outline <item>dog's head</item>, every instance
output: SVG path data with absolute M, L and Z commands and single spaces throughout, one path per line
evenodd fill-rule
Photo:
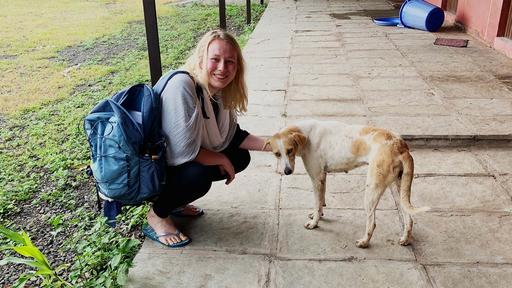
M 265 141 L 265 146 L 269 145 L 271 148 L 273 153 L 279 161 L 279 167 L 284 170 L 279 172 L 289 175 L 293 173 L 295 164 L 295 157 L 301 153 L 301 151 L 307 142 L 307 138 L 301 131 L 298 127 L 294 126 L 290 126 L 275 134 Z

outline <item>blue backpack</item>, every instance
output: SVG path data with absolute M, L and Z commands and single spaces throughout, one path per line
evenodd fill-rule
M 91 164 L 87 173 L 95 178 L 98 201 L 98 205 L 100 209 L 100 198 L 104 199 L 104 214 L 113 222 L 123 205 L 137 205 L 157 197 L 165 184 L 165 168 L 166 164 L 165 155 L 166 145 L 161 130 L 161 102 L 160 95 L 171 78 L 178 74 L 189 74 L 185 71 L 170 71 L 159 80 L 153 89 L 144 84 L 136 84 L 117 93 L 110 99 L 103 100 L 95 106 L 89 114 L 85 117 L 84 126 L 91 152 Z

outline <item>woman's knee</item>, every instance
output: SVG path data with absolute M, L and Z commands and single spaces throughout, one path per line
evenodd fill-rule
M 200 197 L 204 196 L 208 192 L 211 187 L 212 183 L 212 179 L 209 175 L 209 167 L 196 162 L 190 162 L 179 166 L 177 170 L 173 173 L 172 178 L 171 184 L 173 188 L 183 190 L 187 193 L 191 193 L 195 194 Z
M 251 160 L 251 157 L 249 151 L 244 149 L 239 149 L 239 150 L 236 156 L 236 159 L 233 160 L 234 164 L 235 172 L 237 173 L 242 171 L 246 169 L 248 166 Z

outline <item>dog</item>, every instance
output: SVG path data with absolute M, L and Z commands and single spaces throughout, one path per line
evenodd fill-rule
M 429 207 L 414 208 L 410 203 L 411 187 L 414 170 L 414 163 L 407 144 L 401 137 L 390 131 L 381 128 L 358 125 L 350 125 L 343 123 L 331 121 L 305 120 L 287 127 L 265 140 L 265 146 L 270 145 L 272 152 L 279 161 L 280 172 L 289 175 L 294 172 L 296 156 L 300 156 L 313 184 L 315 203 L 315 210 L 308 216 L 311 220 L 305 223 L 305 228 L 312 229 L 318 226 L 325 204 L 326 174 L 330 172 L 346 172 L 364 165 L 368 165 L 364 205 L 366 216 L 366 230 L 363 238 L 356 241 L 356 246 L 360 248 L 367 248 L 375 228 L 375 211 L 382 194 L 394 182 L 400 195 L 400 209 L 404 221 L 403 234 L 399 240 L 400 244 L 405 246 L 411 243 L 413 222 L 410 214 L 427 211 Z

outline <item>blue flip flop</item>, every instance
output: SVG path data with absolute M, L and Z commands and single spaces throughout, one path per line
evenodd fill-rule
M 170 215 L 177 217 L 191 217 L 193 218 L 198 217 L 203 215 L 204 213 L 203 209 L 200 208 L 196 206 L 192 205 L 189 205 L 191 204 L 180 207 L 179 207 L 170 212 Z M 189 206 L 193 209 L 197 210 L 197 212 L 193 214 L 189 214 L 185 213 L 185 211 L 187 208 L 187 206 Z
M 174 235 L 179 237 L 180 231 L 178 230 L 177 229 L 175 233 L 171 233 L 157 234 L 150 225 L 146 224 L 144 224 L 142 228 L 142 230 L 145 236 L 152 240 L 157 242 L 167 247 L 172 248 L 179 248 L 188 245 L 191 241 L 190 237 L 186 240 L 183 240 L 179 242 L 172 244 L 166 244 L 160 241 L 159 237 L 165 236 L 169 236 Z

